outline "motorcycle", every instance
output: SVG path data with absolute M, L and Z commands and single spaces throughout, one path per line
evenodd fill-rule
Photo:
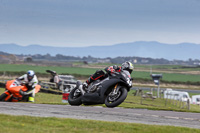
M 6 89 L 4 93 L 0 95 L 0 101 L 11 102 L 26 101 L 24 102 L 28 101 L 28 97 L 30 96 L 23 96 L 19 93 L 20 89 L 23 91 L 27 91 L 27 86 L 26 88 L 25 83 L 21 83 L 20 81 L 16 80 L 10 80 L 6 82 L 6 84 L 5 89 Z M 35 93 L 39 92 L 39 91 L 41 87 L 40 85 L 36 85 L 35 89 Z
M 126 99 L 128 92 L 132 86 L 132 79 L 129 72 L 125 70 L 120 71 L 122 72 L 116 72 L 112 74 L 110 73 L 109 75 L 107 72 L 107 77 L 102 80 L 98 80 L 91 83 L 88 87 L 88 89 L 84 89 L 82 84 L 81 81 L 78 81 L 75 88 L 70 92 L 68 99 L 69 104 L 72 105 L 78 106 L 82 104 L 86 105 L 101 104 L 105 104 L 106 106 L 111 108 L 119 105 Z

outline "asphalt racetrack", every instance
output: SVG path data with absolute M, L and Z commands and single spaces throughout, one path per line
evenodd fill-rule
M 18 103 L 0 102 L 0 114 L 19 115 L 24 115 L 42 117 L 52 117 L 65 118 L 86 119 L 94 120 L 109 121 L 125 122 L 132 123 L 153 124 L 154 125 L 165 125 L 178 126 L 185 127 L 196 128 L 200 129 L 200 114 L 198 113 L 177 112 L 169 111 L 157 111 L 142 109 L 126 109 L 117 107 L 115 108 L 107 108 L 99 106 L 94 107 L 90 106 L 81 106 L 59 105 L 40 104 L 24 103 Z

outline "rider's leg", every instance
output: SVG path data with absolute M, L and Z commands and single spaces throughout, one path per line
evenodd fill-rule
M 104 77 L 105 75 L 104 71 L 102 70 L 97 70 L 94 74 L 90 76 L 86 82 L 88 85 L 94 81 L 95 81 Z
M 35 89 L 34 88 L 28 99 L 28 102 L 34 102 L 35 93 Z

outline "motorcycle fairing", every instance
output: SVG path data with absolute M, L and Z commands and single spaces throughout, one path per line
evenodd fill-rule
M 81 98 L 83 104 L 102 104 L 105 102 L 102 102 L 102 98 L 100 97 L 98 93 L 86 93 L 82 96 L 82 100 Z
M 104 104 L 105 99 L 105 95 L 107 95 L 107 93 L 111 91 L 111 90 L 117 83 L 121 83 L 123 84 L 122 80 L 114 78 L 112 79 L 107 80 L 103 81 L 103 82 L 100 86 L 100 87 L 97 92 L 93 93 L 85 93 L 82 97 L 82 103 L 85 104 Z
M 9 80 L 8 82 L 7 80 L 6 87 L 6 91 L 4 93 L 7 95 L 5 99 L 3 100 L 5 101 L 9 101 L 11 97 L 18 97 L 19 99 L 23 99 L 22 94 L 21 96 L 19 92 L 21 88 L 22 91 L 27 91 L 28 90 L 26 86 L 21 86 L 20 84 L 20 86 L 14 82 L 16 81 L 14 80 Z M 40 85 L 36 85 L 35 88 L 35 93 L 36 93 L 40 90 L 41 86 Z

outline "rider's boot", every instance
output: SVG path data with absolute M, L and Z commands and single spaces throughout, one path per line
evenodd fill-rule
M 88 83 L 86 82 L 85 82 L 81 85 L 83 85 L 83 90 L 87 92 L 88 87 Z
M 88 87 L 91 82 L 93 82 L 92 76 L 90 76 L 87 81 L 83 83 L 83 90 L 87 92 L 88 91 Z

